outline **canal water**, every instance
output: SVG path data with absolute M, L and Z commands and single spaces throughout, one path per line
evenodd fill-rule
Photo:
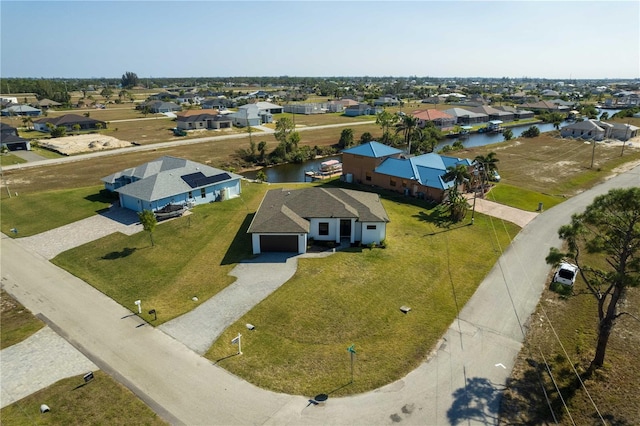
M 272 183 L 291 182 L 309 182 L 310 178 L 305 176 L 305 171 L 314 170 L 318 170 L 322 162 L 334 159 L 341 160 L 341 155 L 334 156 L 308 161 L 301 164 L 285 164 L 261 169 L 266 173 L 267 181 Z M 503 142 L 505 137 L 500 133 L 487 134 L 485 133 L 474 133 L 465 138 L 461 139 L 464 147 L 474 147 Z M 533 125 L 537 126 L 542 133 L 551 131 L 555 129 L 552 123 L 538 123 L 536 124 L 527 124 L 520 126 L 510 128 L 513 133 L 513 137 L 516 138 Z M 436 152 L 446 145 L 450 145 L 454 143 L 456 139 L 446 139 L 436 146 Z M 258 170 L 242 173 L 243 176 L 249 179 L 255 179 Z M 599 116 L 606 111 L 611 116 L 621 110 L 599 110 Z M 564 120 L 560 125 L 561 128 L 571 123 Z

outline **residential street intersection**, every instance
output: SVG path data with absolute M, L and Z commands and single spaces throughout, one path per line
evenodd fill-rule
M 21 241 L 2 236 L 2 287 L 33 313 L 46 320 L 50 327 L 86 356 L 91 362 L 130 388 L 153 409 L 172 424 L 206 425 L 267 424 L 279 425 L 322 424 L 376 425 L 397 424 L 496 424 L 500 392 L 509 375 L 524 336 L 526 322 L 537 304 L 549 271 L 544 259 L 550 246 L 560 246 L 556 229 L 569 221 L 571 214 L 583 210 L 595 197 L 614 187 L 640 186 L 640 165 L 535 217 L 503 252 L 502 256 L 445 334 L 427 361 L 404 378 L 372 392 L 343 398 L 328 398 L 325 402 L 311 403 L 314 395 L 296 396 L 280 394 L 260 389 L 230 374 L 199 355 L 181 341 L 145 324 L 140 318 L 82 281 L 48 262 L 47 258 Z M 329 393 L 331 389 L 318 389 L 318 394 Z M 3 350 L 2 361 L 4 366 L 7 358 Z M 500 226 L 500 220 L 495 218 L 495 227 Z

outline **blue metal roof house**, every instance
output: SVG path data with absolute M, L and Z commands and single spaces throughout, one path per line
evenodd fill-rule
M 185 205 L 194 205 L 229 199 L 239 196 L 241 192 L 240 180 L 241 176 L 236 174 L 184 159 L 169 156 L 165 156 L 158 159 L 133 168 L 127 169 L 108 176 L 101 179 L 104 183 L 107 190 L 118 193 L 121 206 L 137 212 L 145 210 L 157 211 L 170 204 Z
M 452 186 L 453 182 L 446 182 L 441 178 L 446 172 L 448 167 L 461 164 L 471 168 L 473 164 L 473 160 L 439 155 L 435 153 L 431 153 L 413 157 L 405 158 L 401 156 L 402 151 L 376 142 L 371 142 L 343 151 L 343 174 L 351 174 L 353 179 L 358 183 L 368 184 L 390 190 L 421 198 L 431 199 L 440 202 L 444 199 L 446 190 Z

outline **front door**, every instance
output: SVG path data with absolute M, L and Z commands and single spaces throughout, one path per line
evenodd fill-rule
M 347 219 L 341 219 L 340 222 L 340 237 L 350 237 L 351 235 L 351 220 Z

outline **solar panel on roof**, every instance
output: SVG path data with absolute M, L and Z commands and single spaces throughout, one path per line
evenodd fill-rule
M 222 173 L 215 175 L 206 177 L 202 172 L 198 172 L 180 176 L 191 188 L 194 188 L 231 179 L 231 176 L 227 173 Z

